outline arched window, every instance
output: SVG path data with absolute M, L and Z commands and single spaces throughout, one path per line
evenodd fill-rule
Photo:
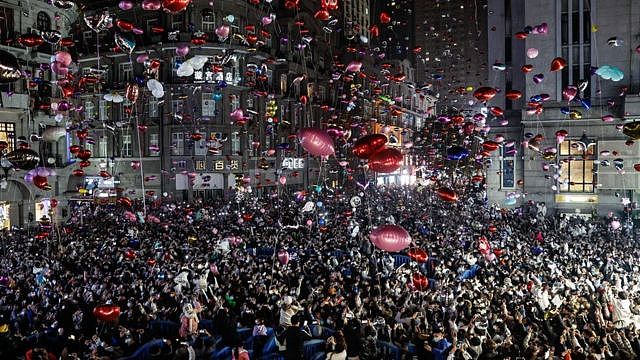
M 38 13 L 37 18 L 37 29 L 40 31 L 47 31 L 51 30 L 51 19 L 49 15 L 45 12 L 42 11 Z

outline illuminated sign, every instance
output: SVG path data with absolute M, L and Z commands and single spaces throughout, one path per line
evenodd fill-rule
M 304 169 L 304 159 L 302 158 L 291 158 L 287 157 L 283 159 L 281 168 L 286 169 Z

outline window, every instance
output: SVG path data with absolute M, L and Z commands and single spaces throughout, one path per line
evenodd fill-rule
M 232 155 L 240 155 L 241 151 L 240 142 L 240 137 L 238 132 L 233 132 L 231 135 L 231 151 Z
M 231 107 L 231 111 L 234 111 L 240 107 L 240 95 L 236 94 L 236 95 L 232 97 L 230 105 Z
M 149 156 L 159 156 L 159 151 L 155 151 L 154 149 L 159 149 L 160 145 L 159 138 L 159 134 L 157 133 L 153 133 L 149 134 Z
M 596 181 L 595 173 L 596 169 L 595 157 L 596 151 L 596 141 L 589 141 L 585 144 L 585 140 L 574 139 L 563 141 L 559 146 L 559 150 L 558 165 L 560 166 L 561 172 L 558 182 L 558 187 L 561 192 L 575 192 L 590 193 L 594 192 L 594 185 Z
M 101 135 L 98 144 L 98 152 L 97 156 L 104 157 L 109 157 L 107 143 L 108 145 L 107 136 L 103 135 Z
M 42 11 L 40 11 L 37 16 L 37 29 L 40 31 L 47 31 L 51 30 L 51 20 L 50 16 L 46 13 Z
M 131 112 L 128 115 L 127 111 L 128 107 L 131 111 L 132 104 L 128 99 L 125 99 L 122 103 L 118 104 L 120 105 L 120 120 L 129 119 L 131 115 Z
M 130 134 L 123 134 L 122 137 L 122 146 L 121 157 L 131 157 L 132 155 L 132 135 Z
M 182 114 L 183 112 L 183 108 L 184 104 L 183 100 L 173 100 L 172 103 L 172 113 L 173 115 Z
M 515 177 L 515 156 L 516 150 L 515 145 L 510 148 L 501 147 L 502 154 L 501 171 L 501 189 L 514 189 L 516 184 Z
M 110 107 L 111 107 L 110 103 L 105 100 L 100 100 L 99 103 L 99 120 L 102 121 L 107 121 L 109 118 L 108 113 L 109 115 Z
M 185 17 L 184 13 L 181 13 L 177 14 L 171 15 L 171 29 L 174 30 L 181 30 L 183 26 Z
M 131 62 L 127 62 L 125 63 L 120 63 L 119 66 L 119 78 L 120 82 L 124 82 L 123 83 L 131 81 L 133 78 L 133 66 Z
M 14 28 L 14 14 L 13 9 L 4 7 L 0 7 L 0 39 L 4 41 L 5 40 L 11 39 Z
M 248 144 L 248 148 L 247 148 L 249 152 L 249 156 L 256 156 L 256 146 L 254 146 L 254 134 L 249 133 L 247 136 Z
M 202 116 L 205 117 L 214 117 L 215 115 L 215 101 L 213 98 L 213 94 L 211 93 L 202 93 Z
M 561 9 L 561 53 L 563 58 L 567 60 L 567 69 L 562 71 L 562 87 L 563 89 L 570 85 L 578 85 L 585 79 L 590 78 L 591 54 L 591 0 L 562 0 Z M 591 94 L 591 86 L 587 82 L 587 86 L 581 96 L 584 98 L 590 98 Z
M 179 156 L 184 155 L 184 134 L 180 132 L 181 133 L 172 133 L 171 137 L 172 143 L 171 141 L 172 153 L 173 155 L 177 155 Z
M 212 12 L 210 12 L 206 14 L 203 14 L 202 19 L 202 31 L 205 32 L 214 32 L 215 30 L 215 14 Z
M 8 145 L 7 152 L 12 152 L 15 148 L 15 123 L 0 122 L 0 141 L 5 141 Z
M 93 101 L 85 101 L 84 105 L 85 117 L 88 119 L 93 119 L 95 116 L 95 107 Z
M 149 98 L 148 109 L 148 116 L 151 117 L 159 117 L 158 104 L 158 100 L 155 98 L 151 98 L 150 100 Z
M 194 155 L 203 156 L 207 154 L 208 149 L 207 144 L 207 140 L 203 138 L 204 139 L 202 139 L 198 141 L 194 141 Z
M 152 19 L 148 19 L 146 20 L 147 28 L 147 33 L 151 34 L 155 33 L 151 30 L 153 30 L 153 27 L 157 26 L 158 22 L 158 18 L 154 18 Z

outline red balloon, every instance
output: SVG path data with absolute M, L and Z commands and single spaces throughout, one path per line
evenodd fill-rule
M 530 64 L 526 64 L 521 67 L 521 72 L 526 73 L 532 72 L 534 69 L 533 65 Z
M 482 145 L 482 148 L 486 151 L 490 152 L 494 151 L 498 149 L 499 145 L 498 143 L 494 141 L 488 140 L 489 141 L 485 141 Z
M 403 158 L 402 154 L 399 150 L 392 148 L 385 148 L 375 153 L 370 157 L 368 162 L 369 168 L 373 171 L 381 173 L 391 173 L 397 170 L 401 167 L 403 162 Z
M 162 2 L 162 6 L 165 11 L 171 13 L 178 13 L 186 9 L 189 4 L 190 4 L 191 0 L 163 0 Z
M 484 102 L 491 100 L 497 93 L 497 90 L 493 88 L 489 87 L 479 87 L 473 94 L 473 96 L 478 100 Z
M 73 95 L 74 91 L 74 87 L 72 83 L 70 82 L 65 82 L 63 83 L 58 85 L 60 89 L 62 97 L 67 98 L 71 97 Z
M 492 115 L 499 117 L 503 116 L 504 112 L 505 111 L 501 108 L 496 106 L 494 106 L 489 109 Z
M 250 214 L 246 213 L 242 215 L 242 219 L 246 222 L 251 221 L 253 218 L 253 214 Z
M 126 250 L 124 254 L 124 258 L 128 260 L 135 260 L 136 256 L 136 254 L 133 250 L 129 249 L 127 250 Z
M 315 128 L 303 128 L 298 133 L 298 137 L 303 148 L 312 155 L 317 156 L 328 156 L 334 154 L 335 150 L 333 140 L 327 132 L 323 130 Z
M 385 12 L 381 12 L 379 18 L 381 23 L 384 24 L 388 24 L 391 20 L 391 18 L 389 14 Z
M 284 4 L 285 8 L 287 9 L 291 9 L 298 8 L 299 6 L 299 0 L 286 0 Z
M 25 34 L 18 37 L 17 42 L 26 47 L 36 47 L 40 45 L 44 42 L 44 40 L 40 35 L 32 34 Z
M 119 306 L 113 305 L 102 305 L 94 308 L 93 315 L 99 320 L 106 322 L 114 322 L 118 321 L 121 311 Z
M 318 20 L 323 21 L 329 20 L 330 16 L 330 14 L 327 10 L 323 9 L 321 9 L 315 13 L 314 18 Z
M 79 151 L 76 156 L 80 159 L 84 161 L 87 161 L 91 156 L 92 155 L 90 150 L 84 149 L 80 151 Z
M 33 177 L 33 184 L 37 187 L 44 190 L 47 190 L 47 187 L 50 188 L 47 177 L 38 175 L 37 175 Z
M 408 256 L 413 260 L 419 263 L 423 263 L 427 261 L 428 259 L 428 255 L 426 251 L 420 248 L 413 248 L 408 251 Z
M 127 207 L 131 207 L 132 206 L 132 202 L 129 198 L 125 197 L 120 197 L 122 198 L 118 198 L 117 202 L 122 205 Z
M 378 37 L 380 33 L 379 27 L 376 25 L 372 25 L 371 27 L 370 25 L 369 31 L 371 35 L 371 37 Z
M 119 19 L 117 20 L 116 21 L 116 26 L 125 32 L 129 32 L 133 30 L 134 28 L 134 24 L 124 20 Z
M 376 228 L 370 233 L 369 238 L 372 243 L 378 248 L 390 252 L 397 252 L 401 251 L 410 245 L 411 241 L 411 237 L 405 229 L 396 225 L 384 225 Z
M 522 92 L 521 92 L 517 90 L 509 90 L 508 92 L 507 90 L 505 97 L 509 100 L 514 101 L 520 99 L 522 96 Z
M 279 250 L 278 253 L 278 258 L 279 262 L 283 265 L 287 265 L 290 257 L 288 252 L 285 250 Z
M 338 8 L 338 0 L 321 0 L 321 6 L 323 9 L 330 10 L 337 10 Z
M 436 193 L 440 198 L 441 200 L 449 202 L 456 202 L 458 199 L 458 195 L 452 190 L 448 188 L 442 187 L 437 190 Z
M 54 198 L 50 199 L 50 204 L 51 208 L 56 208 L 58 205 L 58 200 Z
M 137 84 L 133 83 L 129 83 L 126 87 L 125 94 L 126 98 L 134 104 L 135 104 L 138 98 L 139 94 L 139 88 Z
M 550 68 L 551 71 L 559 71 L 563 69 L 567 66 L 567 63 L 565 59 L 561 57 L 556 57 L 556 58 L 552 60 Z
M 416 289 L 420 290 L 424 290 L 428 288 L 429 284 L 429 280 L 426 276 L 419 273 L 414 273 L 412 277 L 413 285 Z
M 85 175 L 85 174 L 84 170 L 80 169 L 75 169 L 72 171 L 72 175 L 74 176 L 81 177 Z
M 353 153 L 359 158 L 363 159 L 367 159 L 373 155 L 376 152 L 384 147 L 388 141 L 387 137 L 382 134 L 371 134 L 363 137 L 356 141 L 353 147 Z

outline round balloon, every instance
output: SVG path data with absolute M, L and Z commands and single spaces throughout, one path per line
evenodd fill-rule
M 361 138 L 354 144 L 353 149 L 353 153 L 359 158 L 363 159 L 367 159 L 373 155 L 377 151 L 384 147 L 388 140 L 386 136 L 382 134 L 371 134 L 365 136 Z
M 402 165 L 403 161 L 403 157 L 402 153 L 398 150 L 394 148 L 385 148 L 375 153 L 370 157 L 368 162 L 369 168 L 373 171 L 380 173 L 391 173 L 399 169 Z
M 26 170 L 30 170 L 35 168 L 38 164 L 40 160 L 38 153 L 30 149 L 19 148 L 11 152 L 6 155 L 6 159 L 15 167 L 19 169 Z
M 397 225 L 384 225 L 375 228 L 370 234 L 369 237 L 370 241 L 379 249 L 390 252 L 398 252 L 403 250 L 409 246 L 411 242 L 411 237 L 405 229 Z
M 298 133 L 298 137 L 301 145 L 306 151 L 315 156 L 329 156 L 334 154 L 335 150 L 332 138 L 326 131 L 315 128 L 303 128 Z
M 22 72 L 20 66 L 16 57 L 12 54 L 4 50 L 0 50 L 0 83 L 10 83 L 14 82 L 18 80 L 22 77 Z
M 436 193 L 439 197 L 442 200 L 448 202 L 456 202 L 458 199 L 458 195 L 452 190 L 448 188 L 444 187 L 437 189 Z

